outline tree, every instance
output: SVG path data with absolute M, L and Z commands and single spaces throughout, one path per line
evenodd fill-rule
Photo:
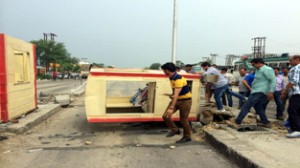
M 156 70 L 160 69 L 161 65 L 160 63 L 155 63 L 151 64 L 152 65 L 148 68 L 155 70 Z
M 81 69 L 79 65 L 77 63 L 73 68 L 73 70 L 71 71 L 78 73 L 79 73 Z
M 32 41 L 30 42 L 36 45 L 36 50 L 37 60 L 38 64 L 46 67 L 46 72 L 50 71 L 49 70 L 50 63 L 53 63 L 55 66 L 57 63 L 61 65 L 60 69 L 64 70 L 66 67 L 68 68 L 71 66 L 67 64 L 76 64 L 80 61 L 77 58 L 73 57 L 71 57 L 64 45 L 63 43 L 57 43 L 54 41 L 53 40 L 49 41 L 45 41 L 41 39 L 41 40 L 36 41 Z
M 102 68 L 104 67 L 104 64 L 102 63 L 93 63 L 93 65 L 97 67 Z

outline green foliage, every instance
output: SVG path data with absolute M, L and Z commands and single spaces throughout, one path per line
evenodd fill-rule
M 161 64 L 159 63 L 154 63 L 150 65 L 152 66 L 148 67 L 153 70 L 159 70 L 161 66 Z
M 97 67 L 102 68 L 104 67 L 104 64 L 102 63 L 93 63 L 93 65 Z
M 49 74 L 44 74 L 46 75 L 40 74 L 38 76 L 37 74 L 37 79 L 43 80 L 44 79 L 52 79 L 52 76 Z
M 79 73 L 81 70 L 80 66 L 77 64 L 73 67 L 73 70 L 71 71 Z
M 78 64 L 79 60 L 78 58 L 72 57 L 71 56 L 68 52 L 63 43 L 55 43 L 57 42 L 51 40 L 49 41 L 45 41 L 41 39 L 41 40 L 36 41 L 32 41 L 30 42 L 36 45 L 36 51 L 37 59 L 39 60 L 39 64 L 46 67 L 46 71 L 50 70 L 49 69 L 49 64 L 52 63 L 56 63 L 60 64 L 60 70 L 62 71 L 66 71 L 71 70 L 73 65 L 76 64 Z

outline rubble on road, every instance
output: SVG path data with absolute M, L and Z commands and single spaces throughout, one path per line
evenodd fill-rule
M 67 106 L 71 103 L 71 99 L 69 95 L 57 95 L 59 96 L 55 96 L 55 102 L 60 104 L 62 107 L 66 107 Z
M 238 115 L 240 110 L 233 108 L 232 108 L 225 106 L 225 108 L 226 112 L 219 112 L 214 104 L 205 104 L 203 105 L 199 105 L 202 107 L 198 117 L 199 121 L 204 125 L 201 129 L 208 130 L 214 129 L 218 129 L 223 128 L 218 124 L 224 124 L 236 130 L 241 132 L 248 131 L 262 131 L 266 128 L 259 128 L 261 124 L 261 122 L 257 115 L 253 112 L 249 112 L 245 118 L 244 117 L 242 124 L 238 126 L 235 122 L 235 116 L 237 116 Z M 282 122 L 272 120 L 271 123 L 271 128 L 267 128 L 276 131 L 282 134 L 286 134 L 287 130 L 282 123 Z M 199 131 L 202 132 L 204 131 Z

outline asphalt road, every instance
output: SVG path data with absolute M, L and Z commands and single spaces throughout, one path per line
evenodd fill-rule
M 85 114 L 84 103 L 84 96 L 81 97 L 75 97 L 72 105 L 59 111 L 55 114 L 23 135 L 18 135 L 8 134 L 9 139 L 0 142 L 0 149 L 1 153 L 0 158 L 1 167 L 6 168 L 71 168 L 75 167 L 90 168 L 152 168 L 156 167 L 165 168 L 173 168 L 178 167 L 183 168 L 207 167 L 214 168 L 234 168 L 238 166 L 232 163 L 206 143 L 199 134 L 193 134 L 193 141 L 182 145 L 173 144 L 175 141 L 181 138 L 180 136 L 169 138 L 164 137 L 168 131 L 163 123 L 135 123 L 129 124 L 119 123 L 111 124 L 87 123 Z M 171 149 L 170 146 L 175 146 L 175 149 Z
M 61 94 L 71 94 L 73 90 L 74 90 L 84 83 L 87 80 L 83 79 L 82 80 L 66 79 L 63 80 L 59 79 L 55 80 L 57 81 L 47 80 L 37 81 L 37 94 L 40 94 L 41 92 L 44 94 L 56 95 Z

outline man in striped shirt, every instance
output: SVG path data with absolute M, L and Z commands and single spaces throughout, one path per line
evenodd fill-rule
M 164 120 L 166 124 L 171 130 L 171 132 L 166 136 L 168 137 L 172 137 L 177 134 L 181 134 L 179 129 L 172 120 L 172 116 L 178 109 L 180 113 L 180 121 L 182 125 L 183 129 L 183 137 L 179 140 L 175 142 L 178 143 L 183 143 L 191 141 L 191 128 L 188 119 L 192 103 L 192 99 L 191 101 L 192 96 L 189 87 L 185 78 L 177 73 L 176 72 L 176 68 L 175 64 L 171 63 L 166 63 L 160 67 L 164 71 L 165 75 L 169 77 L 171 86 L 172 88 L 172 94 L 164 94 L 171 98 L 171 102 L 169 104 L 162 117 Z

